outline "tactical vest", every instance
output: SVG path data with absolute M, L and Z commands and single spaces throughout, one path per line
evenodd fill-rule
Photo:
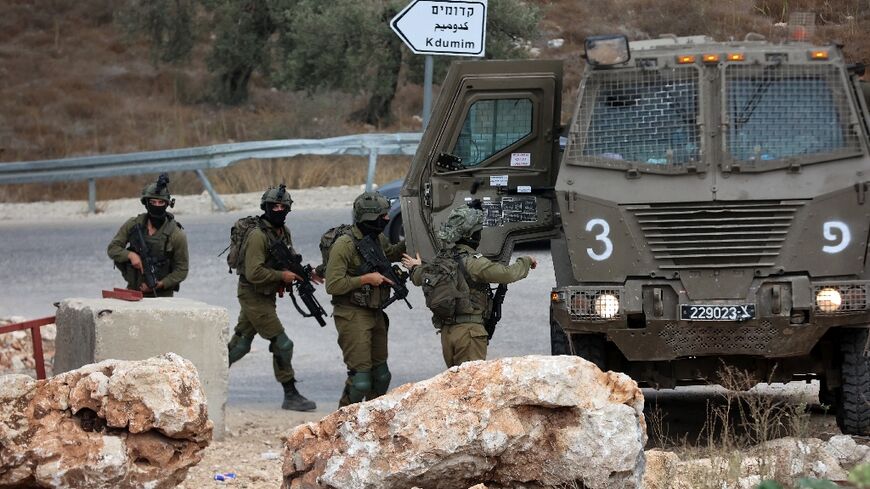
M 265 235 L 267 244 L 276 241 L 281 241 L 292 249 L 292 239 L 289 230 L 284 226 L 282 235 L 279 235 L 276 228 L 270 225 L 261 219 L 259 219 L 259 224 L 257 228 Z M 246 239 L 241 248 L 241 254 L 242 258 L 238 268 L 239 282 L 246 286 L 253 286 L 255 291 L 267 294 L 275 294 L 274 286 L 269 291 L 259 286 L 252 284 L 246 278 L 245 262 L 244 258 L 247 250 L 248 240 Z M 272 256 L 268 252 L 268 248 L 263 250 L 266 258 L 264 265 L 268 268 L 279 270 L 278 265 Z
M 472 323 L 483 324 L 483 319 L 489 316 L 492 306 L 492 294 L 489 283 L 483 282 L 478 282 L 473 279 L 467 271 L 469 261 L 474 259 L 470 253 L 462 250 L 459 254 L 461 264 L 460 269 L 464 276 L 467 284 L 469 288 L 470 310 L 463 311 L 463 314 L 457 314 L 455 320 L 455 324 L 464 323 Z
M 142 226 L 143 235 L 151 257 L 155 260 L 156 276 L 158 281 L 163 279 L 172 272 L 172 255 L 174 251 L 169 246 L 172 234 L 180 229 L 180 225 L 169 215 L 164 223 L 152 236 L 147 233 L 147 214 L 142 214 L 135 224 Z M 125 263 L 124 276 L 129 288 L 137 290 L 144 281 L 143 275 L 128 262 Z M 180 287 L 176 286 L 171 290 L 178 291 Z
M 391 287 L 385 284 L 380 286 L 365 285 L 346 294 L 334 296 L 331 302 L 335 305 L 348 305 L 373 309 L 380 309 L 388 299 L 391 293 Z M 354 234 L 348 233 L 337 238 L 334 245 L 349 246 L 353 248 L 352 256 L 348 264 L 347 275 L 353 277 L 360 276 L 359 269 L 363 263 L 363 259 L 356 250 L 356 242 L 359 238 Z M 344 240 L 345 235 L 350 243 Z M 382 243 L 379 235 L 379 243 Z

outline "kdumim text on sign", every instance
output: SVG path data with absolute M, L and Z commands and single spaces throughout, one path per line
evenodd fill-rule
M 425 47 L 444 48 L 455 48 L 471 50 L 476 50 L 476 41 L 458 40 L 451 40 L 439 38 L 427 37 L 425 43 Z

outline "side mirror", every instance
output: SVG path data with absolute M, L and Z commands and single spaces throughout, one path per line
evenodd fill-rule
M 590 36 L 585 39 L 585 58 L 590 65 L 598 67 L 603 67 L 612 66 L 625 63 L 630 60 L 630 52 L 627 37 L 623 35 L 605 35 L 603 36 Z

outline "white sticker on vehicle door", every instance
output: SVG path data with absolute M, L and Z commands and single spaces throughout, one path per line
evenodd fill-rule
M 517 186 L 517 193 L 531 193 L 532 189 L 531 186 Z
M 508 175 L 491 175 L 489 183 L 491 187 L 507 187 L 508 183 Z
M 531 166 L 531 153 L 511 153 L 510 166 L 515 167 L 526 167 Z

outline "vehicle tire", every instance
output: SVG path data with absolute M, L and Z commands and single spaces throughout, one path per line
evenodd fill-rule
M 870 435 L 870 358 L 864 355 L 870 329 L 845 329 L 840 337 L 840 350 L 842 355 L 841 374 L 841 385 L 838 389 L 837 423 L 844 434 L 864 436 Z
M 551 355 L 571 355 L 571 352 L 567 336 L 557 322 L 550 320 Z
M 403 227 L 402 214 L 398 214 L 391 219 L 389 234 L 389 238 L 392 243 L 397 243 L 403 239 L 405 234 Z
M 580 334 L 572 336 L 572 340 L 573 350 L 575 354 L 593 363 L 602 370 L 606 371 L 606 342 L 603 336 L 596 334 Z

